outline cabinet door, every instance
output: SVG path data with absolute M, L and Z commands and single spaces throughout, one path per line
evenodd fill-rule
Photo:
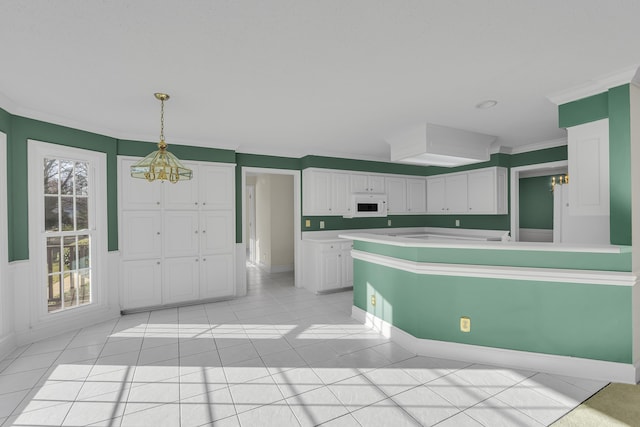
M 161 254 L 162 221 L 160 212 L 146 211 L 139 211 L 135 212 L 122 212 L 122 248 L 123 258 L 128 259 L 155 258 L 159 258 Z
M 331 173 L 322 171 L 310 170 L 305 170 L 303 173 L 303 205 L 304 215 L 331 215 L 330 207 L 331 203 Z
M 159 209 L 162 201 L 162 190 L 165 183 L 159 181 L 149 182 L 144 179 L 134 178 L 130 177 L 130 167 L 139 161 L 137 160 L 122 159 L 121 164 L 121 172 L 122 210 L 138 210 Z
M 610 215 L 609 172 L 609 130 L 608 119 L 604 119 L 568 128 L 569 211 L 569 215 Z
M 199 296 L 199 257 L 180 257 L 178 258 L 166 258 L 163 263 L 163 278 L 162 282 L 163 294 L 163 304 L 173 303 L 186 301 L 197 300 Z
M 376 193 L 384 193 L 385 191 L 385 177 L 382 175 L 369 175 L 368 178 L 369 188 L 369 192 Z
M 457 175 L 449 176 L 445 177 L 445 213 L 449 214 L 458 213 L 467 213 L 467 174 Z
M 332 173 L 331 180 L 332 178 L 332 197 L 331 210 L 333 215 L 344 215 L 350 212 L 350 208 L 351 196 L 350 189 L 349 174 L 343 173 Z
M 169 257 L 188 256 L 192 255 L 197 256 L 198 252 L 199 234 L 198 212 L 166 211 L 164 217 L 164 225 L 163 229 L 164 235 L 163 243 L 165 256 Z
M 426 182 L 424 178 L 407 178 L 407 200 L 406 204 L 408 213 L 426 213 Z
M 368 180 L 368 176 L 364 174 L 350 174 L 350 179 L 351 193 L 363 193 L 368 192 L 369 185 Z
M 122 262 L 122 284 L 123 308 L 128 309 L 158 305 L 162 304 L 161 283 L 162 279 L 161 272 L 161 267 L 159 259 L 152 259 L 150 260 L 126 261 Z
M 184 162 L 184 165 L 193 170 L 193 178 L 190 180 L 182 180 L 175 183 L 166 182 L 163 186 L 164 194 L 163 193 L 164 202 L 163 206 L 167 209 L 180 210 L 196 210 L 198 207 L 198 192 L 199 172 L 198 167 L 196 164 Z
M 473 214 L 488 214 L 497 213 L 496 194 L 496 170 L 493 168 L 476 171 L 472 171 L 468 173 L 468 213 Z
M 206 255 L 201 258 L 200 265 L 200 299 L 233 296 L 235 292 L 234 279 L 234 266 L 232 254 L 222 254 L 220 255 Z
M 427 178 L 427 188 L 426 192 L 427 204 L 427 213 L 438 214 L 444 214 L 446 209 L 445 204 L 445 180 L 442 176 L 441 178 Z
M 211 165 L 201 165 L 198 170 L 199 174 L 198 180 L 199 190 L 199 203 L 203 209 L 233 209 L 235 205 L 235 170 L 233 166 Z
M 405 178 L 395 177 L 387 177 L 386 180 L 387 208 L 389 214 L 399 214 L 407 212 L 407 195 L 406 191 L 407 187 L 407 181 Z
M 331 247 L 324 250 L 320 253 L 320 277 L 319 290 L 323 291 L 326 290 L 336 289 L 341 287 L 342 278 L 341 265 L 341 252 L 339 248 L 335 248 L 336 245 L 331 245 Z
M 353 286 L 353 259 L 351 255 L 351 251 L 353 247 L 353 242 L 346 242 L 341 244 L 341 258 L 342 280 L 342 287 L 349 287 Z
M 234 253 L 235 234 L 234 216 L 232 211 L 208 211 L 200 213 L 200 250 L 202 254 L 213 254 Z

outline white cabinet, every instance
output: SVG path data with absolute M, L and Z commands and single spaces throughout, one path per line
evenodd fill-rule
M 609 172 L 609 128 L 608 119 L 604 119 L 568 128 L 568 153 L 569 191 L 569 215 L 599 215 L 606 216 L 610 215 Z
M 384 175 L 368 174 L 351 174 L 350 178 L 351 184 L 351 193 L 384 193 L 385 189 L 385 179 Z
M 386 180 L 387 207 L 387 211 L 389 215 L 398 214 L 404 214 L 407 210 L 407 179 L 402 177 L 387 177 Z
M 130 177 L 129 168 L 138 159 L 120 158 L 120 239 L 123 263 L 122 274 L 123 298 L 122 303 L 123 309 L 130 309 L 180 303 L 210 298 L 230 297 L 235 293 L 235 169 L 233 165 L 198 162 L 184 162 L 194 173 L 193 180 L 175 183 L 150 182 Z
M 468 172 L 468 214 L 507 214 L 507 168 L 495 167 Z
M 466 174 L 453 174 L 444 176 L 432 177 L 427 178 L 427 212 L 435 214 L 458 214 L 467 212 L 467 178 Z
M 353 261 L 351 255 L 352 241 L 329 241 L 325 242 L 315 241 L 304 241 L 304 272 L 306 288 L 315 293 L 336 290 L 353 286 Z
M 303 172 L 303 215 L 311 216 L 332 215 L 346 215 L 349 211 L 351 194 L 349 185 L 350 177 L 348 173 L 327 170 L 305 169 Z
M 508 213 L 507 202 L 507 169 L 502 167 L 490 167 L 463 172 L 427 177 L 427 212 L 431 214 L 504 214 Z
M 407 198 L 406 209 L 408 213 L 426 213 L 426 182 L 425 178 L 407 178 Z

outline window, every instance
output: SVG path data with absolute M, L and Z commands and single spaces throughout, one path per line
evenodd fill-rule
M 47 286 L 48 312 L 62 310 L 91 302 L 91 234 L 89 228 L 89 217 L 88 204 L 90 196 L 89 191 L 88 163 L 59 158 L 44 158 L 44 227 L 46 238 Z
M 101 292 L 100 286 L 99 265 L 106 255 L 106 226 L 105 177 L 105 154 L 35 141 L 29 141 L 29 166 L 37 170 L 29 173 L 30 253 L 35 255 L 39 267 L 35 277 L 40 315 L 64 312 L 78 307 L 89 306 L 99 301 Z

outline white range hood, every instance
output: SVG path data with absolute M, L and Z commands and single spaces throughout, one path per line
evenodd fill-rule
M 496 141 L 497 137 L 434 124 L 426 123 L 403 129 L 387 139 L 391 149 L 391 161 L 394 162 L 451 167 L 487 161 L 491 158 L 489 150 L 492 143 Z

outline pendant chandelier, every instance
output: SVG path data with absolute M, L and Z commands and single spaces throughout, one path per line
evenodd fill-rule
M 164 102 L 169 99 L 169 95 L 162 93 L 155 93 L 154 96 L 161 101 L 161 112 L 160 121 L 161 125 L 160 136 L 160 141 L 158 144 L 158 150 L 151 153 L 143 159 L 131 167 L 131 177 L 145 179 L 150 182 L 157 180 L 164 181 L 166 180 L 175 183 L 181 180 L 191 180 L 193 171 L 185 167 L 175 155 L 166 150 L 167 146 L 164 137 Z

